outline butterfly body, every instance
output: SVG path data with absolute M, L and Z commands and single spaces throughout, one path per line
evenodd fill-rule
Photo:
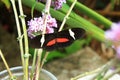
M 86 31 L 80 28 L 71 28 L 73 29 L 69 29 L 61 31 L 60 32 L 47 34 L 41 35 L 38 36 L 33 39 L 32 40 L 32 41 L 39 40 L 39 47 L 36 48 L 42 48 L 48 51 L 50 51 L 58 48 L 62 48 L 68 46 L 73 43 L 73 41 L 78 39 L 82 37 L 85 32 Z

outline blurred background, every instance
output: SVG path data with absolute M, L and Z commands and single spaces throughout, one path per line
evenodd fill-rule
M 114 53 L 113 49 L 109 48 L 106 48 L 106 46 L 104 44 L 93 38 L 88 35 L 85 36 L 85 37 L 81 39 L 76 41 L 71 45 L 68 47 L 67 48 L 53 51 L 49 54 L 46 62 L 43 68 L 47 69 L 48 70 L 54 74 L 56 77 L 57 75 L 58 80 L 68 80 L 72 77 L 74 77 L 82 73 L 87 71 L 91 71 L 103 65 L 107 62 L 114 57 Z M 21 65 L 19 48 L 17 40 L 17 32 L 15 20 L 13 11 L 10 3 L 9 2 L 7 3 L 3 2 L 6 0 L 1 0 L 0 3 L 0 48 L 3 52 L 6 59 L 10 67 L 17 66 Z M 77 0 L 80 2 L 107 18 L 114 22 L 118 22 L 120 19 L 120 0 L 114 0 L 115 2 L 114 4 L 110 3 L 113 1 L 111 0 Z M 92 23 L 100 27 L 101 29 L 105 30 L 108 28 L 106 28 L 102 25 L 91 18 L 83 14 L 82 14 L 76 10 L 73 10 L 84 18 L 88 20 Z M 23 7 L 25 15 L 27 15 L 26 19 L 26 23 L 31 17 L 31 8 L 30 8 L 25 5 L 23 5 Z M 0 57 L 0 71 L 4 69 L 5 69 L 5 67 Z M 34 12 L 34 16 L 37 16 L 35 17 L 42 15 L 36 9 Z M 30 54 L 33 55 L 34 48 L 33 50 L 31 47 L 30 52 Z M 31 63 L 32 55 L 30 58 L 30 65 Z M 60 23 L 62 22 L 58 21 L 59 24 L 62 24 Z M 35 45 L 37 44 L 33 44 L 31 45 Z M 66 26 L 67 28 L 67 25 Z

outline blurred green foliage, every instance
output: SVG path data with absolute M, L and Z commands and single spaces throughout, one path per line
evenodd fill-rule
M 9 9 L 11 7 L 10 0 L 1 0 L 1 2 L 5 4 L 6 8 Z

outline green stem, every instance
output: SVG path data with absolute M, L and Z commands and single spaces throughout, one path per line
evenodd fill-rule
M 10 78 L 14 76 L 12 74 L 6 61 L 0 48 L 0 55 L 3 61 L 8 72 L 10 76 Z
M 46 52 L 41 64 L 40 66 L 41 70 L 43 66 L 49 53 L 50 52 Z
M 85 14 L 94 19 L 102 24 L 103 24 L 107 27 L 109 28 L 111 26 L 112 22 L 101 15 L 89 8 L 79 2 L 77 2 L 76 5 L 77 10 L 78 10 L 84 14 Z M 73 2 L 73 0 L 67 0 L 68 2 L 72 4 Z
M 110 2 L 112 6 L 111 5 L 111 10 L 115 9 L 114 8 L 115 2 L 117 0 L 111 0 L 111 2 Z
M 68 17 L 70 14 L 73 8 L 77 1 L 78 0 L 74 0 L 74 1 L 71 6 L 68 12 L 64 18 L 64 19 L 59 29 L 60 32 L 63 28 L 64 24 L 65 24 L 67 19 L 68 19 Z
M 106 77 L 102 79 L 104 80 L 109 80 L 109 78 L 110 78 L 114 75 L 119 73 L 120 72 L 120 68 L 116 68 L 118 69 L 114 70 L 114 72 L 113 72 Z
M 44 18 L 44 23 L 43 21 L 44 25 L 44 29 L 43 34 L 47 33 L 46 32 L 47 20 L 49 14 L 51 2 L 51 0 L 47 0 L 46 3 L 44 13 L 45 13 Z M 44 59 L 45 61 L 49 52 L 47 52 L 44 57 L 40 66 L 41 70 L 43 65 L 44 63 Z M 45 37 L 44 34 L 43 36 Z
M 34 73 L 35 68 L 36 58 L 38 50 L 36 49 L 35 48 L 33 59 L 32 65 L 31 74 L 30 76 L 31 80 L 32 80 Z
M 18 15 L 15 4 L 15 0 L 11 0 L 11 1 L 13 8 L 14 13 L 16 22 L 18 35 L 19 46 L 20 46 L 21 57 L 23 68 L 24 66 L 24 53 L 22 40 L 23 38 L 21 32 L 19 20 Z
M 115 58 L 111 60 L 107 63 L 101 67 L 92 71 L 88 72 L 85 73 L 77 76 L 73 78 L 70 79 L 72 80 L 77 80 L 83 77 L 94 74 L 99 74 L 99 73 L 104 72 L 105 69 L 108 69 L 115 64 L 116 60 Z M 97 75 L 94 77 L 99 76 Z M 94 78 L 93 80 L 95 80 Z M 113 65 L 113 63 L 114 63 L 114 64 Z
M 12 74 L 12 72 L 11 72 L 9 67 L 5 59 L 5 57 L 4 57 L 2 52 L 0 48 L 0 53 L 1 59 L 2 59 L 5 66 L 7 70 L 10 77 L 10 80 L 17 80 L 17 77 Z
M 36 5 L 36 2 L 35 2 L 31 10 L 31 14 L 32 20 L 34 16 L 33 17 L 34 11 L 34 9 Z
M 26 57 L 25 58 L 25 66 L 24 71 L 25 69 L 24 79 L 26 80 L 30 79 L 28 78 L 28 74 L 29 60 L 29 51 L 28 42 L 28 38 L 27 33 L 25 20 L 25 16 L 23 12 L 22 4 L 21 0 L 18 0 L 19 9 L 20 13 L 20 17 L 22 25 L 24 36 L 24 40 L 25 52 L 25 56 L 28 56 Z
M 43 20 L 44 27 L 43 25 L 44 30 L 42 34 L 45 34 L 46 32 L 47 20 L 49 13 L 50 8 L 51 0 L 47 0 L 44 12 L 44 22 Z
M 40 66 L 41 59 L 42 53 L 42 49 L 38 49 L 37 52 L 37 60 L 36 65 L 35 74 L 33 80 L 39 80 L 39 73 L 41 69 Z

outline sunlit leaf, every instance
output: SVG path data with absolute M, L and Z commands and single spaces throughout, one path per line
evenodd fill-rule
M 10 4 L 10 0 L 1 0 L 5 5 L 7 8 L 8 9 L 9 9 L 11 5 Z

